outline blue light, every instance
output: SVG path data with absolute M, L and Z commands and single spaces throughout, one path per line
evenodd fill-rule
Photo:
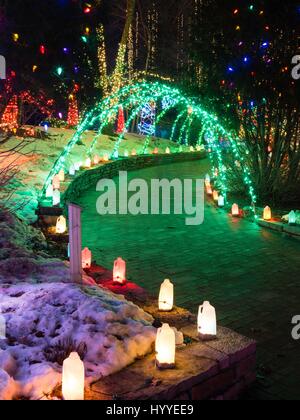
M 43 126 L 45 132 L 48 132 L 49 128 L 49 124 L 50 123 L 44 122 L 40 124 Z
M 149 104 L 145 104 L 141 111 L 141 115 L 140 116 L 141 120 L 139 124 L 138 123 L 138 128 L 139 134 L 144 135 L 154 136 L 156 131 L 155 122 L 156 113 L 156 109 L 154 105 L 147 103 Z
M 243 60 L 245 62 L 243 63 L 248 63 L 249 61 L 249 57 L 245 56 Z
M 262 44 L 262 48 L 268 48 L 269 46 L 269 42 L 265 42 Z
M 229 72 L 234 72 L 234 68 L 232 67 L 230 67 L 228 68 Z

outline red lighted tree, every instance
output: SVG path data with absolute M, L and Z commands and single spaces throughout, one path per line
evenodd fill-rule
M 119 109 L 117 125 L 117 133 L 120 134 L 124 132 L 125 128 L 125 120 L 123 107 L 120 107 Z
M 17 95 L 14 95 L 10 100 L 8 104 L 5 109 L 1 119 L 1 127 L 9 129 L 14 128 L 18 126 L 18 120 L 19 112 L 18 103 L 18 99 Z
M 69 103 L 68 118 L 67 122 L 69 127 L 73 127 L 77 126 L 79 122 L 79 118 L 78 105 L 77 100 L 75 94 L 71 94 L 69 97 Z

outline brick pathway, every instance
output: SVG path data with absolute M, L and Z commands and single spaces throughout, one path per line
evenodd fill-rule
M 300 342 L 293 341 L 291 337 L 291 320 L 294 315 L 300 314 L 300 242 L 260 228 L 256 225 L 243 220 L 232 220 L 228 215 L 206 203 L 204 224 L 197 227 L 186 227 L 183 216 L 110 216 L 100 217 L 96 212 L 96 201 L 98 194 L 94 188 L 85 193 L 80 202 L 84 209 L 83 218 L 83 244 L 93 250 L 94 259 L 100 264 L 108 268 L 112 267 L 114 257 L 122 256 L 128 263 L 128 277 L 137 283 L 154 293 L 159 289 L 160 284 L 164 278 L 171 278 L 176 288 L 176 304 L 196 312 L 199 304 L 208 299 L 217 309 L 219 323 L 258 341 L 258 365 L 259 378 L 256 385 L 245 398 L 263 398 L 300 399 Z M 207 160 L 193 163 L 176 164 L 147 169 L 130 174 L 129 178 L 138 177 L 148 180 L 152 178 L 177 177 L 200 178 L 207 172 Z

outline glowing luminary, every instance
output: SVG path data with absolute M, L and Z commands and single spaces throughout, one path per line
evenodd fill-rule
M 153 150 L 153 154 L 156 155 L 159 153 L 159 149 L 157 147 Z
M 166 279 L 162 284 L 160 289 L 158 305 L 160 311 L 170 311 L 173 309 L 174 299 L 174 286 L 169 279 Z
M 59 175 L 55 175 L 53 178 L 52 184 L 53 188 L 53 190 L 59 190 L 60 188 L 60 179 Z
M 108 154 L 104 154 L 103 159 L 104 162 L 108 162 L 109 160 L 109 155 Z
M 175 367 L 176 345 L 176 338 L 175 331 L 171 328 L 170 328 L 169 324 L 163 324 L 161 328 L 158 329 L 157 334 L 155 347 L 156 351 L 156 364 L 159 369 L 169 369 Z
M 199 145 L 196 146 L 196 151 L 199 152 L 201 151 L 201 146 Z
M 97 155 L 95 155 L 93 161 L 95 165 L 98 165 L 100 162 L 100 157 Z
M 84 269 L 91 268 L 92 258 L 92 253 L 88 248 L 84 248 L 82 252 L 82 268 Z
M 58 190 L 54 190 L 52 200 L 53 200 L 52 202 L 53 206 L 58 206 L 60 203 L 60 196 L 61 198 L 60 191 Z
M 78 353 L 74 352 L 63 362 L 62 385 L 62 392 L 64 400 L 84 400 L 85 369 L 84 365 L 79 356 Z
M 206 174 L 205 179 L 205 183 L 206 181 L 209 185 L 211 182 L 211 177 L 208 175 L 210 174 Z
M 129 152 L 126 150 L 124 153 L 124 157 L 128 158 L 129 156 Z
M 119 152 L 116 150 L 113 154 L 113 158 L 116 159 L 120 158 L 119 157 Z
M 60 182 L 64 182 L 65 180 L 65 173 L 63 169 L 61 169 L 58 174 Z
M 237 204 L 233 204 L 231 212 L 232 216 L 236 217 L 240 215 L 240 213 L 239 206 Z
M 217 333 L 217 329 L 216 312 L 214 307 L 210 305 L 210 303 L 206 301 L 203 305 L 199 307 L 198 318 L 198 332 L 202 338 L 211 338 L 216 337 Z
M 46 198 L 52 198 L 53 196 L 53 185 L 51 184 L 47 187 L 46 194 Z
M 220 207 L 224 207 L 225 205 L 225 200 L 223 196 L 221 194 L 218 199 L 218 206 Z
M 67 228 L 67 222 L 64 216 L 60 216 L 57 220 L 56 227 L 56 233 L 59 234 L 64 234 L 66 232 Z
M 5 340 L 6 338 L 6 321 L 3 315 L 0 314 L 0 340 Z
M 90 158 L 87 158 L 85 162 L 85 167 L 87 168 L 91 168 L 92 162 Z
M 137 156 L 137 153 L 135 149 L 133 149 L 131 153 L 131 156 Z
M 288 216 L 288 222 L 291 226 L 292 225 L 296 224 L 296 219 L 297 219 L 295 211 L 291 211 Z
M 76 171 L 79 171 L 82 165 L 82 162 L 77 162 L 77 164 L 76 162 L 74 166 Z
M 213 195 L 213 191 L 211 185 L 209 185 L 206 187 L 206 191 L 207 195 L 212 196 Z
M 218 203 L 219 195 L 218 191 L 214 190 L 213 193 L 213 199 L 216 203 L 217 201 Z
M 165 152 L 166 154 L 170 154 L 171 152 L 170 148 L 168 147 L 167 147 Z
M 194 152 L 195 150 L 193 146 L 190 146 L 190 152 Z
M 71 176 L 75 176 L 76 172 L 76 170 L 75 165 L 71 165 L 69 169 L 69 175 Z
M 113 276 L 113 280 L 115 283 L 124 284 L 126 281 L 126 263 L 120 256 L 114 263 Z
M 270 221 L 272 218 L 272 212 L 270 207 L 268 206 L 264 208 L 263 219 L 267 221 Z

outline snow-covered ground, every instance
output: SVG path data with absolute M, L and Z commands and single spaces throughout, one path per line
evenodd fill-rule
M 14 286 L 0 286 L 0 310 L 5 317 L 7 328 L 7 340 L 0 340 L 0 399 L 18 397 L 25 397 L 34 399 L 41 398 L 61 382 L 61 354 L 68 358 L 70 345 L 74 351 L 80 346 L 83 350 L 84 361 L 86 372 L 87 384 L 118 371 L 150 351 L 155 337 L 155 330 L 151 325 L 153 321 L 152 317 L 124 299 L 98 287 L 79 287 L 75 285 L 59 283 L 37 285 L 21 284 Z
M 66 278 L 68 274 L 67 269 L 63 262 L 50 258 L 47 252 L 47 244 L 43 235 L 37 230 L 19 220 L 7 211 L 2 211 L 0 207 L 0 284 L 16 284 L 25 281 L 32 283 L 53 282 Z
M 49 129 L 48 138 L 43 140 L 27 139 L 27 143 L 22 152 L 17 155 L 12 157 L 13 161 L 18 165 L 19 173 L 12 183 L 11 188 L 14 188 L 15 192 L 13 199 L 17 206 L 23 204 L 17 212 L 18 216 L 29 222 L 34 222 L 36 219 L 35 211 L 38 203 L 38 196 L 51 169 L 55 161 L 74 134 L 74 130 L 64 129 Z M 66 171 L 73 164 L 77 162 L 84 162 L 87 157 L 88 148 L 95 137 L 96 133 L 92 131 L 88 131 L 82 136 L 81 143 L 73 148 L 66 162 Z M 120 147 L 120 155 L 124 154 L 126 150 L 130 153 L 134 148 L 138 153 L 142 153 L 145 138 L 132 134 L 127 134 Z M 110 137 L 103 134 L 99 139 L 96 147 L 94 151 L 96 155 L 103 156 L 106 154 L 111 155 L 118 137 Z M 153 151 L 156 146 L 161 153 L 165 152 L 166 148 L 170 147 L 171 151 L 178 149 L 177 145 L 168 140 L 158 139 L 153 139 L 150 143 L 149 148 L 149 152 Z M 15 147 L 21 142 L 20 138 L 12 137 L 3 147 L 0 151 Z M 0 168 L 8 163 L 7 159 L 0 160 Z
M 62 359 L 68 356 L 70 351 L 81 348 L 86 370 L 87 384 L 119 370 L 151 351 L 155 337 L 155 330 L 152 326 L 153 321 L 152 317 L 136 306 L 128 302 L 123 298 L 93 284 L 92 280 L 85 277 L 85 284 L 92 284 L 88 286 L 80 286 L 69 283 L 69 274 L 67 266 L 61 261 L 50 258 L 47 254 L 47 245 L 41 233 L 13 216 L 9 213 L 0 209 L 0 317 L 4 317 L 6 328 L 6 340 L 0 339 L 0 399 L 25 398 L 38 399 L 51 392 L 61 381 L 61 367 Z M 0 318 L 0 337 L 3 328 Z

